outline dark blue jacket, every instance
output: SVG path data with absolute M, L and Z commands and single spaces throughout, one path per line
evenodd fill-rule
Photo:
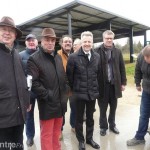
M 27 74 L 27 60 L 29 59 L 30 55 L 32 55 L 36 50 L 26 48 L 26 49 L 22 51 L 19 53 L 21 57 L 22 62 L 24 71 L 26 76 Z
M 27 62 L 30 56 L 31 55 L 36 51 L 38 50 L 28 49 L 27 47 L 26 49 L 22 51 L 19 53 L 21 57 L 23 68 L 24 71 L 26 76 L 27 76 Z M 37 96 L 32 92 L 30 92 L 30 103 L 33 104 L 33 99 L 34 101 Z

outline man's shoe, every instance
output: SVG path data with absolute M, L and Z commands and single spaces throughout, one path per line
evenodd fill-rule
M 79 142 L 79 150 L 86 150 L 85 145 L 85 143 L 83 142 Z
M 137 140 L 136 138 L 132 138 L 134 139 L 131 139 L 127 141 L 127 146 L 135 146 L 141 144 L 145 144 L 145 140 Z
M 100 147 L 97 143 L 93 141 L 93 139 L 89 140 L 88 140 L 85 142 L 94 148 L 97 149 L 101 148 Z
M 105 136 L 106 134 L 106 129 L 100 129 L 100 134 L 101 136 Z
M 30 147 L 34 144 L 33 138 L 28 138 L 26 142 L 27 146 Z
M 115 127 L 109 129 L 113 132 L 113 133 L 118 134 L 120 133 L 118 129 Z

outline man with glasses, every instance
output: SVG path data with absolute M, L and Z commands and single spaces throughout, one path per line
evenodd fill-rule
M 100 96 L 98 100 L 98 102 L 100 110 L 100 118 L 99 122 L 100 126 L 100 134 L 101 136 L 105 136 L 108 128 L 108 122 L 109 124 L 109 129 L 114 133 L 119 135 L 119 131 L 116 127 L 115 121 L 115 117 L 117 105 L 117 99 L 121 97 L 122 97 L 122 92 L 123 90 L 124 92 L 127 79 L 126 78 L 126 74 L 125 67 L 121 50 L 117 49 L 113 43 L 113 42 L 115 35 L 111 30 L 106 30 L 103 34 L 103 44 L 95 50 L 100 56 L 100 65 L 101 71 L 99 75 L 99 88 Z M 107 109 L 109 104 L 110 108 L 110 112 L 109 110 L 108 121 L 106 115 Z
M 21 30 L 17 28 L 13 19 L 7 16 L 4 16 L 0 21 L 0 75 L 0 150 L 23 150 L 23 136 L 24 124 L 26 120 L 26 113 L 27 109 L 29 112 L 29 93 L 28 91 L 26 78 L 23 70 L 22 65 L 18 52 L 16 42 L 17 39 L 21 38 L 22 34 Z

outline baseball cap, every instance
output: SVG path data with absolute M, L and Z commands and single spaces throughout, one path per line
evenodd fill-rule
M 25 40 L 27 40 L 31 38 L 34 39 L 36 39 L 36 36 L 32 34 L 28 34 L 30 35 L 27 35 Z

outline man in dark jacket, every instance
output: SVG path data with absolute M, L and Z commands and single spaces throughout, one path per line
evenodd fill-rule
M 27 86 L 26 77 L 25 77 L 21 62 L 20 57 L 15 47 L 16 47 L 15 40 L 21 37 L 22 36 L 22 32 L 16 27 L 14 22 L 12 18 L 8 17 L 3 17 L 0 21 L 0 62 L 1 60 L 0 67 L 0 149 L 3 150 L 23 150 L 23 133 L 24 125 L 26 118 L 26 113 L 27 109 L 29 106 L 29 94 Z
M 108 123 L 109 121 L 109 126 L 110 130 L 116 134 L 119 134 L 119 130 L 116 127 L 115 121 L 115 117 L 117 105 L 117 99 L 121 97 L 122 97 L 122 92 L 123 90 L 124 92 L 127 79 L 126 78 L 126 74 L 125 67 L 122 54 L 121 51 L 114 46 L 113 41 L 115 35 L 114 34 L 111 30 L 106 30 L 103 34 L 103 43 L 100 47 L 95 50 L 100 56 L 100 65 L 101 71 L 99 75 L 99 88 L 100 96 L 98 100 L 98 102 L 100 110 L 100 122 L 99 120 L 100 128 L 100 132 L 101 136 L 105 136 L 106 135 L 106 131 L 108 128 Z M 108 103 L 110 107 L 109 117 L 108 118 L 108 122 L 107 121 L 106 110 L 107 112 Z
M 65 73 L 61 57 L 57 54 L 55 50 L 54 51 L 56 40 L 56 36 L 54 30 L 51 28 L 44 28 L 42 32 L 41 39 L 41 46 L 37 52 L 30 56 L 28 61 L 27 64 L 28 71 L 27 71 L 30 76 L 31 74 L 33 78 L 32 87 L 33 92 L 37 95 L 38 99 L 38 103 L 40 120 L 41 140 L 41 150 L 48 150 L 52 149 L 54 150 L 61 149 L 60 140 L 59 142 L 59 137 L 61 133 L 62 121 L 62 117 L 66 111 L 67 107 L 66 90 L 66 80 Z
M 128 140 L 127 143 L 128 146 L 135 146 L 141 144 L 145 144 L 145 136 L 147 132 L 149 122 L 150 110 L 150 45 L 146 45 L 148 46 L 145 46 L 141 53 L 139 55 L 137 59 L 135 70 L 135 80 L 136 88 L 138 91 L 142 91 L 142 94 L 140 108 L 140 113 L 138 129 L 133 139 Z
M 95 110 L 95 102 L 99 95 L 98 86 L 98 80 L 97 80 L 99 69 L 99 55 L 96 53 L 92 51 L 93 41 L 93 35 L 91 32 L 87 31 L 81 34 L 81 39 L 82 45 L 78 52 L 74 53 L 69 56 L 68 61 L 67 67 L 66 69 L 67 75 L 72 92 L 72 97 L 75 101 L 76 111 L 76 117 L 75 126 L 76 136 L 79 142 L 79 150 L 85 150 L 85 141 L 83 133 L 83 117 L 85 108 L 86 106 L 86 143 L 91 145 L 93 148 L 98 149 L 101 147 L 96 143 L 93 140 L 94 123 L 93 114 Z
M 35 130 L 34 117 L 34 110 L 36 98 L 36 96 L 31 90 L 30 95 L 30 99 L 31 109 L 28 113 L 27 111 L 26 125 L 26 129 L 27 143 L 26 141 L 27 146 L 31 147 L 34 143 L 33 139 L 35 134 Z M 37 45 L 38 47 L 38 41 L 35 35 L 31 34 L 29 34 L 28 36 L 27 34 L 25 41 L 26 49 L 19 53 L 21 57 L 24 70 L 26 77 L 27 75 L 27 61 L 29 58 L 29 56 L 33 54 L 38 48 Z

